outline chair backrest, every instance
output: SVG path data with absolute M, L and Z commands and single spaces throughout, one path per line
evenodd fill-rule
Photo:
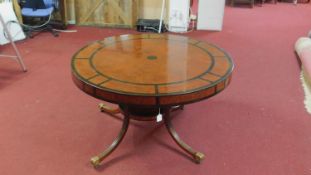
M 37 9 L 42 9 L 49 8 L 55 6 L 55 0 L 26 0 L 25 5 L 24 3 L 23 7 Z
M 35 9 L 45 9 L 46 7 L 44 0 L 26 0 L 26 1 L 23 7 Z
M 48 8 L 54 6 L 54 0 L 44 0 L 44 3 L 47 9 Z

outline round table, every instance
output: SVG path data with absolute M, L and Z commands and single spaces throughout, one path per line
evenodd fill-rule
M 230 82 L 233 69 L 233 63 L 229 55 L 223 50 L 214 45 L 182 36 L 175 35 L 151 34 L 140 34 L 138 35 L 125 35 L 110 37 L 92 43 L 79 50 L 72 58 L 72 75 L 74 83 L 84 92 L 92 96 L 108 102 L 118 104 L 120 108 L 112 109 L 102 104 L 99 109 L 109 114 L 123 113 L 124 117 L 122 128 L 117 138 L 107 150 L 91 159 L 91 163 L 96 167 L 106 157 L 115 149 L 122 140 L 127 130 L 130 119 L 143 120 L 153 120 L 157 117 L 158 119 L 163 116 L 164 122 L 171 136 L 180 147 L 193 157 L 195 161 L 199 163 L 203 159 L 204 154 L 193 150 L 193 149 L 181 140 L 172 126 L 170 119 L 170 113 L 177 109 L 183 109 L 184 105 L 212 97 L 226 88 Z

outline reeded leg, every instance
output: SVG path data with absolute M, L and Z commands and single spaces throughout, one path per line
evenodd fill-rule
M 168 108 L 169 109 L 165 109 L 163 119 L 164 117 L 164 122 L 169 133 L 175 142 L 186 152 L 192 156 L 196 163 L 200 163 L 204 158 L 204 154 L 200 152 L 198 152 L 194 150 L 188 145 L 182 141 L 173 127 L 171 123 L 170 116 L 170 109 Z
M 107 113 L 111 115 L 117 114 L 121 113 L 120 107 L 119 109 L 118 107 L 114 109 L 102 103 L 100 103 L 99 106 L 100 111 L 103 112 Z
M 105 158 L 113 152 L 118 146 L 120 144 L 126 133 L 128 128 L 130 118 L 128 113 L 126 113 L 125 112 L 124 117 L 122 128 L 117 137 L 109 147 L 108 149 L 107 149 L 103 152 L 98 155 L 91 158 L 91 163 L 95 168 L 99 166 L 103 159 Z

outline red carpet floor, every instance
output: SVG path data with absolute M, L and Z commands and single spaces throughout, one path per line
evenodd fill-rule
M 47 33 L 41 34 L 32 39 L 17 43 L 29 71 L 23 74 L 14 60 L 0 59 L 0 175 L 95 175 L 100 174 L 123 175 L 167 175 L 180 174 L 215 175 L 311 175 L 311 116 L 305 112 L 303 101 L 304 97 L 299 78 L 300 70 L 293 49 L 294 43 L 298 37 L 306 35 L 311 28 L 311 4 L 295 6 L 289 3 L 278 3 L 277 5 L 269 4 L 251 9 L 247 7 L 227 7 L 225 11 L 224 28 L 222 32 L 211 32 L 197 31 L 186 35 L 198 39 L 213 43 L 227 50 L 235 61 L 236 67 L 231 85 L 222 93 L 208 100 L 189 105 L 172 120 L 181 137 L 194 148 L 206 153 L 206 159 L 199 165 L 192 163 L 173 141 L 163 125 L 147 122 L 132 122 L 125 138 L 117 150 L 106 159 L 102 167 L 96 170 L 89 164 L 90 157 L 103 150 L 110 144 L 119 131 L 122 122 L 98 111 L 97 106 L 99 101 L 86 95 L 72 84 L 70 72 L 70 60 L 74 52 L 89 42 L 113 35 L 135 33 L 135 31 L 82 27 L 73 27 L 69 29 L 78 29 L 78 33 L 62 33 L 58 39 Z M 9 51 L 9 46 L 0 47 L 0 51 Z

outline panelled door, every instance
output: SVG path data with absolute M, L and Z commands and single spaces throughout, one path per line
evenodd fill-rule
M 119 27 L 130 28 L 134 27 L 138 17 L 139 0 L 81 0 L 75 0 L 75 9 L 76 23 L 79 25 L 85 25 L 104 26 Z

